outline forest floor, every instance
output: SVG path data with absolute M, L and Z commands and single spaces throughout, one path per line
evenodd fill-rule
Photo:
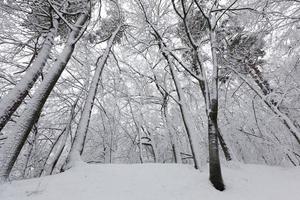
M 200 172 L 187 165 L 165 164 L 135 164 L 127 165 L 123 164 L 85 165 L 73 168 L 61 174 L 45 177 L 20 181 L 14 181 L 0 186 L 0 199 L 3 200 L 106 200 L 211 200 L 266 200 L 299 199 L 300 193 L 300 167 L 294 168 L 286 168 L 257 165 L 247 165 L 235 163 L 223 167 L 223 174 L 226 187 L 226 191 L 220 192 L 214 189 L 208 180 L 208 176 L 207 169 Z

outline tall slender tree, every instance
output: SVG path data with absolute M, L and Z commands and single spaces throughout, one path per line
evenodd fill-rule
M 112 33 L 107 43 L 106 49 L 105 50 L 103 54 L 98 59 L 96 63 L 96 70 L 91 83 L 89 90 L 81 116 L 78 127 L 76 132 L 75 137 L 74 143 L 70 152 L 69 163 L 68 162 L 69 167 L 75 166 L 77 162 L 78 162 L 82 161 L 80 156 L 82 153 L 84 146 L 85 138 L 87 133 L 91 115 L 95 97 L 97 93 L 99 81 L 100 81 L 101 75 L 103 71 L 108 58 L 111 51 L 111 49 L 123 25 L 120 21 L 116 28 Z

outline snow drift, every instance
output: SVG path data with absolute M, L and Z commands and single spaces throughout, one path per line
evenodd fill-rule
M 298 199 L 300 194 L 300 168 L 285 168 L 254 165 L 245 165 L 233 164 L 223 167 L 223 173 L 226 186 L 226 191 L 220 192 L 214 189 L 208 180 L 208 176 L 207 169 L 203 172 L 198 171 L 187 165 L 165 164 L 132 164 L 130 165 L 105 164 L 101 165 L 85 165 L 79 166 L 58 175 L 44 177 L 35 179 L 11 182 L 0 186 L 0 200 L 82 200 L 86 199 L 91 200 L 166 200 L 227 200 L 267 200 Z

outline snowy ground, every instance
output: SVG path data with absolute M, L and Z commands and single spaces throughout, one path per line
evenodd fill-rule
M 285 199 L 294 200 L 298 200 L 300 195 L 300 168 L 288 168 L 270 167 L 258 165 L 234 165 L 223 167 L 223 172 L 224 178 L 227 188 L 225 192 L 216 191 L 209 183 L 208 178 L 207 171 L 199 172 L 186 165 L 164 164 L 147 164 L 141 165 L 137 164 L 135 165 L 86 165 L 74 168 L 62 174 L 35 179 L 20 181 L 16 181 L 9 184 L 0 185 L 0 200 L 7 200 L 95 200 L 182 200 L 281 200 Z

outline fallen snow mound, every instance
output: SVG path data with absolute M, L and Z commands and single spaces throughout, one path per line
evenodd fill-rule
M 197 200 L 201 199 L 206 200 L 267 200 L 298 199 L 300 195 L 300 168 L 286 168 L 272 167 L 257 165 L 234 165 L 223 167 L 223 174 L 226 186 L 226 191 L 220 192 L 214 189 L 211 185 L 208 180 L 207 170 L 200 172 L 187 165 L 165 164 L 153 164 L 117 165 L 85 165 L 74 168 L 58 175 L 50 176 L 36 179 L 17 181 L 8 184 L 0 185 L 0 199 L 3 200 L 106 200 Z

